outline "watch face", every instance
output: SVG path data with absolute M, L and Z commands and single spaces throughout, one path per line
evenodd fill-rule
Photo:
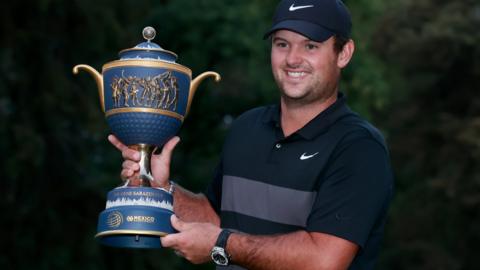
M 229 264 L 228 258 L 223 249 L 214 249 L 211 254 L 211 257 L 214 262 L 218 265 L 222 265 L 225 266 Z

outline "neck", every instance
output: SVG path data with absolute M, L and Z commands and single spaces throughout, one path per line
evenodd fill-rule
M 281 124 L 283 132 L 285 137 L 287 137 L 303 127 L 314 118 L 334 103 L 337 99 L 337 92 L 336 92 L 326 99 L 317 102 L 306 104 L 301 104 L 291 101 L 287 101 L 283 96 L 281 99 Z

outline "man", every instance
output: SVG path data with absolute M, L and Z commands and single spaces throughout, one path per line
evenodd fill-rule
M 171 248 L 193 263 L 202 263 L 213 259 L 218 265 L 228 265 L 230 269 L 372 269 L 377 258 L 387 210 L 392 193 L 392 179 L 387 148 L 379 132 L 347 107 L 345 97 L 338 89 L 341 69 L 348 64 L 354 51 L 354 43 L 350 38 L 351 20 L 347 9 L 340 0 L 308 0 L 304 1 L 284 0 L 277 7 L 272 27 L 265 36 L 271 39 L 271 62 L 273 74 L 281 93 L 279 105 L 257 108 L 243 114 L 235 121 L 227 138 L 217 173 L 206 194 L 194 194 L 179 186 L 174 186 L 174 208 L 176 215 L 170 220 L 178 232 L 161 238 L 162 246 Z M 174 137 L 163 147 L 162 154 L 152 157 L 152 169 L 156 185 L 170 190 L 172 184 L 168 181 L 171 153 L 180 138 Z M 113 135 L 108 138 L 121 151 L 125 160 L 121 174 L 123 178 L 132 177 L 138 170 L 139 154 L 119 142 Z

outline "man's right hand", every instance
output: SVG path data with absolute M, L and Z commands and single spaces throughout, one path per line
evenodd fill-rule
M 169 184 L 169 178 L 171 158 L 173 150 L 180 140 L 179 136 L 174 136 L 164 145 L 160 155 L 153 154 L 151 158 L 151 170 L 154 180 L 151 184 L 154 187 L 168 188 Z M 117 149 L 121 151 L 124 161 L 122 164 L 122 170 L 120 175 L 122 179 L 135 179 L 139 172 L 140 168 L 139 162 L 140 160 L 140 152 L 130 148 L 118 140 L 118 138 L 113 135 L 109 135 L 108 139 Z M 137 185 L 140 183 L 129 183 L 132 185 Z

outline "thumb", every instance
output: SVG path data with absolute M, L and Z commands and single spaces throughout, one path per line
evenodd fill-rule
M 161 153 L 157 156 L 160 158 L 166 161 L 168 161 L 171 159 L 172 153 L 174 149 L 179 142 L 181 137 L 175 136 L 169 140 L 163 147 Z
M 186 223 L 180 219 L 175 215 L 171 215 L 171 222 L 173 227 L 179 232 L 181 232 L 185 230 L 186 228 L 187 223 Z

